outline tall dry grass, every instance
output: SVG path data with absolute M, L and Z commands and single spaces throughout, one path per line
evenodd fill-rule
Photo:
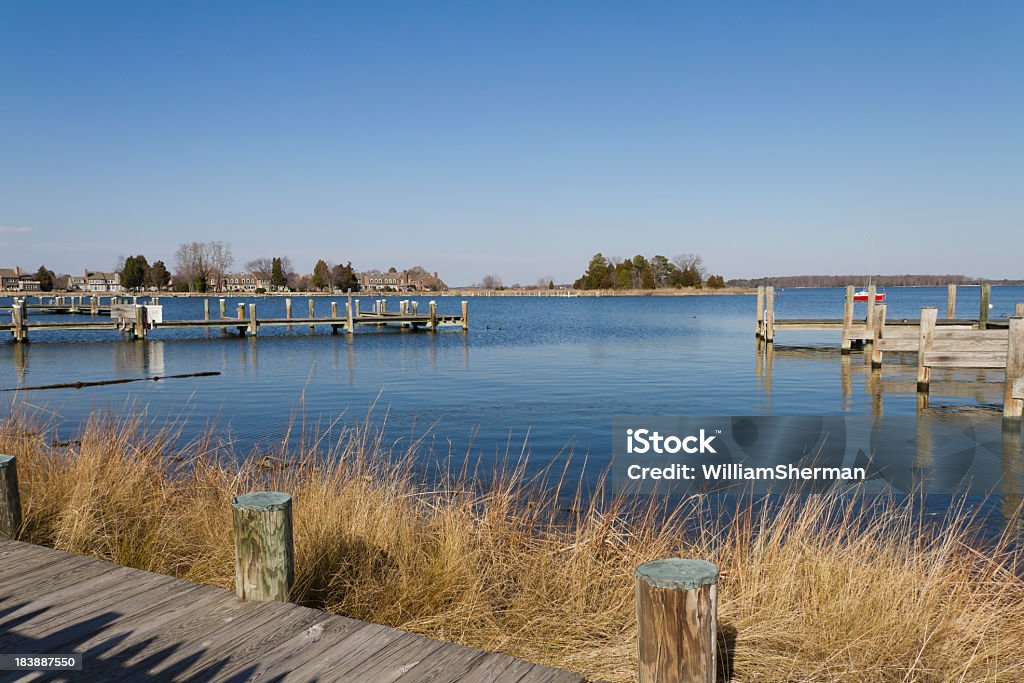
M 635 673 L 635 628 L 632 571 L 642 561 L 672 555 L 705 558 L 720 565 L 720 643 L 731 680 L 745 681 L 1024 681 L 1024 589 L 1020 554 L 1005 541 L 984 548 L 975 541 L 972 515 L 963 509 L 942 529 L 929 529 L 911 505 L 876 501 L 870 515 L 834 495 L 790 500 L 773 509 L 747 509 L 717 520 L 696 500 L 673 509 L 627 508 L 600 495 L 566 507 L 529 486 L 520 462 L 512 461 L 494 486 L 480 492 L 470 476 L 449 475 L 429 488 L 419 483 L 408 458 L 392 460 L 377 436 L 365 428 L 349 430 L 330 445 L 292 447 L 301 454 L 285 468 L 275 460 L 249 458 L 240 463 L 205 439 L 177 448 L 172 431 L 147 429 L 139 419 L 91 421 L 78 442 L 53 446 L 50 431 L 19 415 L 0 424 L 0 451 L 18 456 L 25 517 L 25 540 L 227 588 L 234 586 L 229 501 L 234 494 L 267 487 L 294 494 L 297 601 L 347 615 L 571 669 L 594 679 L 629 681 Z

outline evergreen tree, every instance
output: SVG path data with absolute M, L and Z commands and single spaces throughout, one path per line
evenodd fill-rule
M 555 289 L 555 286 L 553 280 L 549 280 L 548 287 L 549 290 L 551 290 Z
M 41 265 L 38 270 L 35 277 L 40 282 L 40 291 L 47 292 L 53 291 L 56 278 L 55 273 L 46 268 L 45 265 Z
M 158 290 L 166 289 L 171 283 L 171 275 L 166 266 L 162 260 L 158 260 L 152 264 L 146 275 L 145 282 L 146 286 L 155 288 Z
M 343 266 L 339 264 L 334 267 L 331 272 L 331 280 L 334 287 L 343 291 L 359 291 L 359 283 L 351 263 L 349 262 Z
M 140 288 L 144 285 L 149 268 L 149 264 L 143 255 L 129 256 L 125 261 L 121 273 L 121 286 L 128 290 L 136 290 Z
M 318 290 L 322 290 L 328 288 L 331 284 L 330 270 L 326 262 L 322 259 L 317 261 L 312 274 L 311 283 L 312 287 Z
M 618 289 L 633 289 L 633 283 L 634 269 L 632 261 L 626 259 L 615 268 L 613 288 Z
M 575 284 L 576 288 L 583 289 L 597 289 L 605 286 L 606 279 L 608 276 L 608 262 L 600 252 L 593 256 L 583 277 Z
M 273 288 L 283 288 L 287 286 L 287 276 L 284 270 L 282 260 L 279 256 L 272 259 L 272 265 L 270 283 Z

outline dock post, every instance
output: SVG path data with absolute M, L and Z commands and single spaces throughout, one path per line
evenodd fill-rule
M 462 313 L 462 328 L 464 331 L 468 331 L 468 301 L 463 299 L 461 303 Z
M 437 332 L 437 317 L 436 302 L 432 300 L 429 302 L 430 318 L 430 322 L 429 324 L 431 332 Z
M 886 304 L 879 304 L 875 310 L 875 318 L 873 322 L 873 342 L 871 352 L 871 367 L 874 369 L 880 368 L 883 360 L 883 353 L 879 347 L 879 341 L 883 338 L 884 334 L 886 315 Z
M 350 302 L 346 302 L 346 330 L 349 335 L 354 334 L 353 304 Z
M 360 316 L 360 300 L 356 298 L 353 302 L 353 313 L 354 317 L 357 321 Z
M 256 336 L 258 333 L 258 329 L 256 313 L 256 304 L 250 302 L 249 307 L 249 334 L 252 336 Z
M 294 578 L 294 553 L 292 533 L 292 508 L 290 495 L 276 492 L 259 492 L 236 496 L 232 502 L 232 513 L 235 554 L 236 593 L 241 600 L 288 602 Z
M 947 300 L 946 319 L 955 319 L 956 307 L 957 286 L 954 282 L 947 285 Z
M 387 303 L 385 298 L 381 298 L 379 304 L 380 306 L 379 313 L 383 315 L 385 312 L 386 314 L 387 307 Z
M 841 354 L 846 355 L 850 353 L 852 344 L 851 335 L 854 307 L 854 286 L 847 286 L 843 312 L 843 318 L 841 344 Z
M 135 304 L 135 322 L 134 322 L 132 338 L 135 339 L 146 339 L 148 324 L 147 317 L 147 308 L 143 305 Z
M 991 291 L 991 285 L 986 283 L 981 285 L 980 301 L 979 322 L 978 330 L 986 330 L 989 317 L 989 307 Z
M 22 515 L 15 456 L 0 455 L 0 535 L 10 538 L 16 538 L 20 529 L 22 521 Z
M 237 305 L 237 320 L 245 320 L 245 304 L 240 301 Z
M 226 302 L 224 298 L 219 298 L 219 316 L 222 321 L 226 318 Z M 226 334 L 226 327 L 221 325 L 221 332 Z
M 760 339 L 763 335 L 764 314 L 765 296 L 765 287 L 762 285 L 757 287 L 757 306 L 755 330 L 755 337 Z
M 1024 383 L 1024 317 L 1016 315 L 1009 320 L 1009 334 L 1004 389 L 1004 403 L 1003 418 L 1019 418 L 1024 416 L 1024 391 L 1018 392 L 1014 390 Z
M 876 286 L 873 284 L 868 286 L 868 292 L 867 311 L 865 319 L 866 330 L 865 341 L 868 343 L 873 343 L 873 338 L 874 312 L 876 304 L 876 297 L 877 291 Z
M 315 318 L 315 300 L 313 297 L 309 297 L 308 301 L 309 317 L 311 319 Z M 315 326 L 311 323 L 309 327 L 310 334 L 315 331 Z
M 775 316 L 774 312 L 775 304 L 775 292 L 773 286 L 766 286 L 765 292 L 766 302 L 766 309 L 764 325 L 765 331 L 765 340 L 771 344 L 774 340 L 774 326 Z
M 209 322 L 210 318 L 210 303 L 208 298 L 204 298 L 204 320 Z
M 938 309 L 934 307 L 925 307 L 921 312 L 919 344 L 917 388 L 917 392 L 929 392 L 930 368 L 924 365 L 924 354 L 932 350 L 934 342 L 934 334 L 936 325 Z
M 11 309 L 13 328 L 13 336 L 15 342 L 24 342 L 27 338 L 27 332 L 25 328 L 25 310 L 21 301 L 17 299 L 13 299 Z
M 638 643 L 638 683 L 714 683 L 717 675 L 717 582 L 719 573 L 716 565 L 705 561 L 670 558 L 643 563 L 635 570 Z
M 411 308 L 413 316 L 418 314 L 418 301 L 414 300 L 411 303 Z
M 1024 316 L 1024 302 L 1018 302 L 1015 306 L 1015 316 Z
M 90 305 L 91 311 L 91 315 L 94 316 L 98 315 L 99 309 L 99 300 L 98 296 L 94 295 L 91 298 Z

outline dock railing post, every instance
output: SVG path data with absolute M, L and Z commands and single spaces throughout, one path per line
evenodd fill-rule
M 925 354 L 933 349 L 934 335 L 936 325 L 938 309 L 934 307 L 922 308 L 921 314 L 919 340 L 917 392 L 929 392 L 930 368 L 926 366 L 924 362 Z
M 874 369 L 880 368 L 883 360 L 883 353 L 879 347 L 879 342 L 884 336 L 886 313 L 886 304 L 879 304 L 875 309 L 873 325 L 873 340 L 871 352 L 871 367 Z
M 986 283 L 981 285 L 980 299 L 979 322 L 978 329 L 983 330 L 987 329 L 987 325 L 989 318 L 989 307 L 991 291 L 991 285 Z
M 762 285 L 757 287 L 756 304 L 757 310 L 756 315 L 755 336 L 760 339 L 763 335 L 764 314 L 765 292 L 765 287 Z
M 957 286 L 954 282 L 947 285 L 947 298 L 946 319 L 955 319 L 956 309 Z
M 841 344 L 841 354 L 846 355 L 851 352 L 852 342 L 851 338 L 854 306 L 854 286 L 847 286 L 844 303 Z
M 249 334 L 252 336 L 256 336 L 258 333 L 258 327 L 256 313 L 256 304 L 250 302 L 249 307 Z
M 638 644 L 639 683 L 713 683 L 717 676 L 717 593 L 718 567 L 706 561 L 670 558 L 643 563 L 635 570 Z
M 1024 316 L 1016 315 L 1010 318 L 1006 370 L 1004 388 L 1004 403 L 1003 418 L 1019 418 L 1024 416 L 1024 394 L 1019 398 L 1015 397 L 1015 387 L 1018 382 L 1024 383 Z
M 22 523 L 22 515 L 15 456 L 0 455 L 0 534 L 12 539 L 17 537 Z
M 462 327 L 463 331 L 468 331 L 468 300 L 461 300 L 462 316 Z
M 429 324 L 431 332 L 437 332 L 437 315 L 436 302 L 432 300 L 429 303 L 430 318 L 430 322 Z
M 292 531 L 292 508 L 290 495 L 277 492 L 258 492 L 236 496 L 232 502 L 232 513 L 235 556 L 236 592 L 240 600 L 288 602 L 294 579 L 294 553 Z
M 770 343 L 774 342 L 775 304 L 775 292 L 773 286 L 766 286 L 765 292 L 766 302 L 766 308 L 764 325 L 765 329 L 765 340 Z

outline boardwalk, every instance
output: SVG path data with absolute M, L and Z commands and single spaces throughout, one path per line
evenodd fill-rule
M 83 671 L 60 674 L 46 680 L 100 681 L 129 680 L 166 681 L 340 681 L 582 683 L 581 676 L 493 653 L 443 642 L 286 603 L 241 602 L 233 592 L 116 565 L 104 561 L 8 540 L 0 540 L 0 653 L 84 654 Z M 42 680 L 43 674 L 0 672 L 0 680 Z

